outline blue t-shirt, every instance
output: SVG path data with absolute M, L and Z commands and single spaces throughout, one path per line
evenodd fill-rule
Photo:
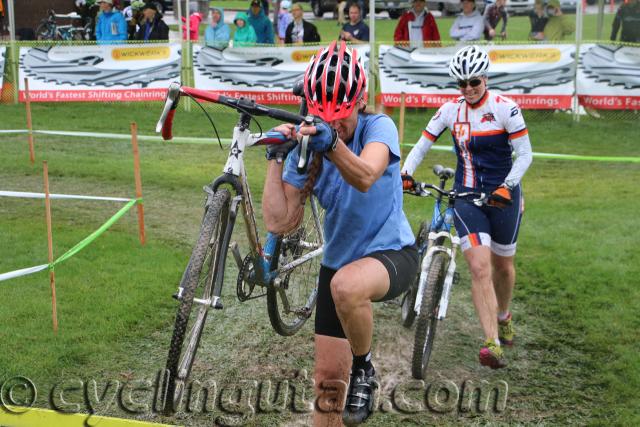
M 361 192 L 346 182 L 335 165 L 325 157 L 323 163 L 321 172 L 317 179 L 313 190 L 320 204 L 325 210 L 325 220 L 324 224 L 325 244 L 322 265 L 336 270 L 349 263 L 380 250 L 399 250 L 404 247 L 413 244 L 415 240 L 408 221 L 402 209 L 403 203 L 402 185 L 400 174 L 400 149 L 397 130 L 391 119 L 384 115 L 367 115 L 361 114 L 352 140 L 346 144 L 359 157 L 365 145 L 371 142 L 380 142 L 388 146 L 390 152 L 389 164 L 381 177 L 365 192 Z M 304 186 L 307 175 L 297 174 L 298 150 L 293 150 L 289 155 L 285 164 L 283 176 L 284 181 L 300 189 Z

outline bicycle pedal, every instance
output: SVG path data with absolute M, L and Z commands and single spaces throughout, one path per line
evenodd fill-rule
M 172 295 L 172 298 L 178 301 L 181 301 L 181 297 L 180 297 L 178 292 L 177 292 Z

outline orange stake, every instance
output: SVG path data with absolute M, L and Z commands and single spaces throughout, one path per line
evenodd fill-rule
M 133 152 L 134 162 L 134 171 L 136 191 L 136 198 L 142 198 L 142 187 L 140 169 L 139 152 L 137 138 L 137 124 L 134 122 L 131 123 L 131 132 Z M 141 245 L 145 244 L 144 210 L 142 202 L 138 202 L 137 207 L 139 227 L 139 238 Z
M 45 192 L 45 199 L 46 221 L 47 227 L 48 249 L 48 258 L 50 265 L 53 261 L 52 227 L 50 200 L 49 193 L 48 170 L 48 166 L 46 161 L 43 161 L 44 186 Z M 52 309 L 53 329 L 56 334 L 58 330 L 57 311 L 55 280 L 55 273 L 53 269 L 50 269 L 50 283 L 52 298 Z
M 30 161 L 33 165 L 35 161 L 35 154 L 33 138 L 32 120 L 30 99 L 29 90 L 28 78 L 24 78 L 25 88 L 25 101 L 27 121 L 28 136 L 29 152 Z

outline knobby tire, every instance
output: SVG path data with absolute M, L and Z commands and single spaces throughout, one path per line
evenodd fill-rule
M 221 247 L 229 216 L 230 194 L 228 190 L 219 190 L 214 195 L 211 203 L 207 208 L 202 222 L 199 236 L 180 284 L 183 289 L 182 295 L 177 313 L 163 380 L 162 399 L 165 414 L 170 415 L 178 409 L 195 357 L 210 305 L 197 304 L 192 316 L 193 301 L 195 297 L 205 300 L 212 298 L 213 285 L 217 276 L 224 273 L 224 266 L 220 271 L 216 271 L 215 266 L 220 258 L 226 256 L 227 247 Z M 191 329 L 187 329 L 191 317 Z

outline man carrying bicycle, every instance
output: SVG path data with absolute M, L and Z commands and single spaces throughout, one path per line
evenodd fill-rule
M 489 58 L 486 52 L 478 46 L 468 46 L 459 50 L 452 59 L 449 66 L 450 75 L 457 80 L 462 96 L 455 101 L 445 103 L 431 119 L 419 140 L 409 154 L 403 167 L 403 188 L 410 189 L 414 184 L 412 175 L 436 139 L 448 128 L 452 133 L 458 160 L 454 188 L 458 191 L 477 191 L 490 193 L 487 206 L 477 206 L 470 201 L 458 200 L 455 205 L 455 227 L 461 239 L 461 247 L 471 272 L 472 298 L 486 338 L 479 355 L 480 364 L 495 369 L 506 366 L 501 344 L 512 346 L 515 335 L 509 307 L 515 282 L 514 258 L 517 236 L 524 208 L 524 202 L 520 182 L 532 160 L 532 152 L 527 129 L 520 108 L 510 99 L 491 93 L 487 90 Z
M 325 242 L 322 265 L 319 275 L 318 293 L 315 323 L 315 378 L 317 402 L 329 401 L 331 395 L 327 382 L 337 380 L 349 383 L 342 421 L 349 426 L 362 422 L 372 413 L 374 392 L 377 387 L 371 356 L 373 317 L 371 302 L 392 299 L 404 292 L 417 272 L 418 256 L 410 226 L 403 211 L 400 170 L 400 149 L 395 125 L 388 116 L 363 114 L 366 103 L 366 73 L 354 50 L 348 48 L 344 42 L 332 42 L 331 46 L 320 50 L 311 60 L 304 77 L 304 93 L 310 113 L 324 120 L 314 125 L 281 125 L 275 129 L 291 139 L 312 134 L 309 146 L 315 155 L 307 174 L 297 172 L 298 150 L 290 152 L 284 165 L 276 159 L 289 151 L 296 143 L 271 146 L 267 149 L 268 167 L 263 199 L 264 221 L 271 233 L 284 233 L 296 227 L 302 217 L 306 196 L 313 191 L 326 213 L 324 226 Z M 314 413 L 314 425 L 340 425 L 340 415 L 334 411 L 322 411 L 318 404 Z

